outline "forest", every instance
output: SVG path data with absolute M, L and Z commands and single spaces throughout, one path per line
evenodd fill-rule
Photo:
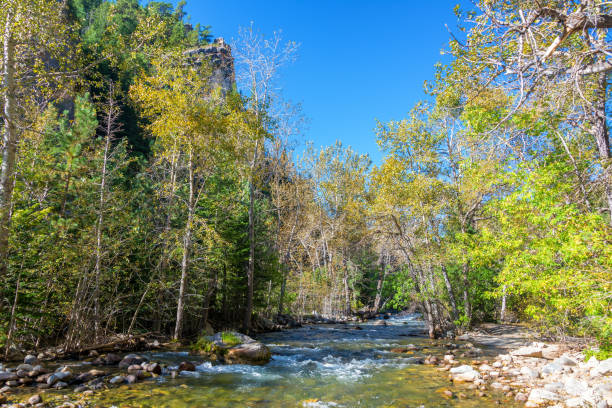
M 281 71 L 299 57 L 299 45 L 276 34 L 264 36 L 253 26 L 242 29 L 239 38 L 229 45 L 205 25 L 189 23 L 184 4 L 130 0 L 0 0 L 0 117 L 2 161 L 0 172 L 0 341 L 5 355 L 57 345 L 75 350 L 123 335 L 152 333 L 179 341 L 193 341 L 208 327 L 254 332 L 269 322 L 316 315 L 331 319 L 370 316 L 382 311 L 420 311 L 431 339 L 461 333 L 480 322 L 523 322 L 552 338 L 583 337 L 596 339 L 601 353 L 612 353 L 612 155 L 609 132 L 609 96 L 611 3 L 601 0 L 477 0 L 473 10 L 455 9 L 460 29 L 451 33 L 444 63 L 433 66 L 431 79 L 423 84 L 427 96 L 402 118 L 378 124 L 372 135 L 384 155 L 380 164 L 350 147 L 349 139 L 320 149 L 303 141 L 304 118 L 298 106 L 285 101 L 277 85 Z

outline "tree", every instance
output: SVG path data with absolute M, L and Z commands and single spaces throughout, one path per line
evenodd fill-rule
M 65 19 L 65 3 L 61 3 L 59 11 L 57 2 L 52 0 L 21 1 L 15 0 L 5 0 L 0 3 L 0 19 L 3 23 L 1 40 L 3 53 L 0 65 L 2 72 L 1 90 L 3 129 L 2 164 L 0 171 L 0 276 L 4 278 L 7 272 L 8 246 L 10 230 L 11 206 L 14 182 L 14 174 L 17 157 L 17 148 L 23 132 L 35 119 L 36 112 L 43 108 L 50 98 L 60 96 L 73 73 L 69 70 L 71 62 L 76 60 L 75 55 L 68 51 L 74 48 L 69 46 L 71 39 L 70 28 Z
M 477 3 L 478 13 L 467 12 L 468 35 L 465 44 L 457 39 L 452 40 L 451 51 L 455 58 L 453 71 L 449 76 L 452 87 L 473 88 L 464 93 L 469 99 L 485 88 L 495 88 L 510 96 L 505 112 L 500 118 L 502 122 L 511 118 L 525 105 L 558 113 L 569 126 L 581 128 L 592 135 L 599 161 L 600 174 L 598 180 L 612 226 L 612 176 L 610 172 L 611 152 L 607 120 L 608 74 L 612 69 L 609 59 L 610 45 L 607 39 L 608 31 L 612 26 L 612 17 L 609 3 L 597 0 L 579 1 L 567 0 L 558 2 L 524 1 L 481 1 Z
M 257 192 L 257 186 L 256 173 L 262 159 L 262 151 L 264 147 L 265 138 L 269 136 L 271 125 L 274 119 L 270 114 L 277 99 L 276 80 L 280 68 L 293 60 L 298 46 L 293 42 L 284 43 L 280 34 L 276 31 L 271 39 L 266 39 L 251 26 L 247 29 L 241 28 L 239 39 L 234 46 L 237 70 L 237 80 L 240 88 L 244 89 L 247 95 L 246 108 L 251 116 L 245 128 L 242 151 L 248 164 L 245 170 L 248 181 L 249 245 L 249 260 L 247 268 L 247 304 L 243 321 L 243 329 L 248 332 L 251 328 L 251 319 L 253 311 L 253 298 L 255 267 L 255 251 L 256 241 L 254 233 L 256 220 L 255 209 L 255 203 Z

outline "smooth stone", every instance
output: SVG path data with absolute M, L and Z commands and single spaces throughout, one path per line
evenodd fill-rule
M 42 399 L 40 395 L 37 394 L 32 396 L 28 399 L 28 404 L 33 405 L 38 404 L 42 402 Z
M 526 366 L 522 366 L 520 370 L 520 374 L 530 378 L 535 379 L 539 378 L 540 374 L 538 371 L 532 368 Z
M 35 365 L 39 364 L 39 360 L 38 357 L 31 354 L 29 354 L 25 356 L 24 361 L 25 364 L 34 365 Z
M 119 367 L 122 368 L 127 368 L 132 365 L 140 365 L 146 362 L 146 358 L 136 354 L 127 354 L 119 363 Z
M 527 402 L 530 406 L 537 406 L 556 401 L 560 401 L 561 399 L 559 395 L 553 392 L 546 390 L 547 389 L 536 388 L 536 389 L 531 390 Z
M 61 389 L 67 387 L 68 385 L 67 383 L 62 381 L 59 381 L 55 383 L 53 387 L 57 389 Z
M 561 364 L 555 363 L 554 362 L 544 366 L 542 369 L 542 373 L 545 374 L 552 374 L 563 371 L 563 366 L 559 365 Z
M 566 356 L 562 356 L 556 359 L 555 359 L 553 363 L 556 363 L 563 366 L 574 366 L 578 364 L 573 360 Z
M 114 376 L 109 382 L 109 383 L 114 385 L 123 383 L 124 381 L 125 383 L 125 378 L 122 376 Z
M 0 381 L 7 381 L 16 380 L 18 377 L 15 373 L 7 372 L 0 372 Z
M 18 371 L 24 371 L 28 372 L 33 370 L 33 366 L 29 364 L 25 364 L 25 363 L 17 366 L 15 370 Z
M 128 384 L 133 384 L 137 382 L 138 381 L 138 377 L 135 375 L 131 374 L 127 376 L 126 375 L 125 379 Z
M 528 346 L 524 346 L 511 352 L 512 357 L 513 356 L 543 358 L 542 352 L 542 348 L 538 347 Z

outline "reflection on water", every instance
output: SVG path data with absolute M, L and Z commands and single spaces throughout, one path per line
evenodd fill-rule
M 184 372 L 176 379 L 165 376 L 132 386 L 126 386 L 102 392 L 97 398 L 100 405 L 124 407 L 420 407 L 496 407 L 496 397 L 478 398 L 475 391 L 457 386 L 456 391 L 465 393 L 466 399 L 447 399 L 441 391 L 451 386 L 448 380 L 448 373 L 427 366 L 411 364 L 410 358 L 442 352 L 428 340 L 414 335 L 422 335 L 423 325 L 412 315 L 388 319 L 388 326 L 379 326 L 371 324 L 321 325 L 262 335 L 257 338 L 268 345 L 273 353 L 272 361 L 265 366 L 215 365 L 184 353 L 151 353 L 149 358 L 174 366 L 185 360 L 194 360 L 197 364 L 197 371 L 193 373 Z M 411 354 L 397 354 L 389 350 L 407 344 L 417 344 L 421 349 Z M 505 406 L 514 406 L 512 400 L 502 400 Z

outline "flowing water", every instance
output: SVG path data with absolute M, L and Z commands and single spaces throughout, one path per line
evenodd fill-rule
M 411 315 L 388 319 L 388 327 L 370 324 L 320 325 L 257 336 L 259 340 L 268 345 L 273 353 L 272 361 L 265 366 L 215 365 L 199 359 L 196 373 L 183 372 L 176 378 L 164 376 L 134 385 L 110 389 L 96 394 L 94 401 L 101 406 L 132 407 L 360 407 L 492 407 L 501 403 L 507 407 L 515 406 L 512 400 L 496 394 L 480 397 L 466 385 L 452 385 L 448 379 L 448 372 L 438 370 L 434 367 L 414 364 L 413 358 L 430 354 L 443 355 L 443 343 L 434 343 L 422 337 L 423 323 Z M 172 367 L 185 360 L 194 361 L 198 358 L 179 352 L 149 353 L 151 360 L 163 362 Z M 412 354 L 394 353 L 390 349 L 415 343 L 420 349 Z M 455 394 L 465 394 L 460 398 L 447 398 L 443 392 L 448 388 Z

